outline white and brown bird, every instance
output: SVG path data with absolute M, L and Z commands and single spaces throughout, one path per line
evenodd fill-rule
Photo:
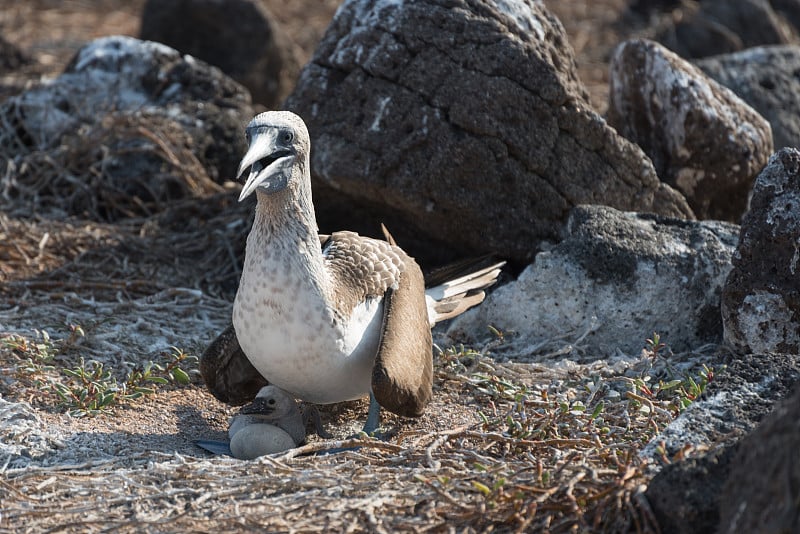
M 238 175 L 248 174 L 239 201 L 255 193 L 257 201 L 254 223 L 247 240 L 246 257 L 234 305 L 232 326 L 208 348 L 201 361 L 201 371 L 209 389 L 221 400 L 235 404 L 250 401 L 255 389 L 269 382 L 305 401 L 326 404 L 356 399 L 371 394 L 370 413 L 364 430 L 371 433 L 378 425 L 379 405 L 400 416 L 419 417 L 432 397 L 432 324 L 459 314 L 483 300 L 483 289 L 496 281 L 502 262 L 442 283 L 426 290 L 424 276 L 415 261 L 391 241 L 380 241 L 344 231 L 320 237 L 312 201 L 309 134 L 301 117 L 286 111 L 260 113 L 245 127 L 249 148 L 240 165 Z

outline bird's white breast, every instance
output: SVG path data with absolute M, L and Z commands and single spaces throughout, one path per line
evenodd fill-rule
M 256 369 L 270 382 L 304 400 L 324 404 L 359 398 L 369 392 L 372 369 L 380 337 L 383 304 L 381 298 L 374 298 L 356 306 L 348 321 L 337 320 L 336 315 L 315 284 L 310 279 L 307 270 L 287 259 L 275 256 L 263 256 L 256 262 L 248 244 L 248 253 L 233 311 L 233 324 L 242 349 Z

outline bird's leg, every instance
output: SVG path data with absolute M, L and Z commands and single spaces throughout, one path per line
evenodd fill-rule
M 322 424 L 321 418 L 317 406 L 304 404 L 302 407 L 304 423 L 306 427 L 309 421 L 313 422 L 315 432 L 320 437 L 324 439 L 332 439 L 333 435 L 327 432 Z
M 378 429 L 380 425 L 380 406 L 375 398 L 373 393 L 370 390 L 370 399 L 367 419 L 362 431 L 368 435 L 372 436 Z

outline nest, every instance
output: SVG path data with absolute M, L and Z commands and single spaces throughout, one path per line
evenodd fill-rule
M 30 305 L 33 293 L 44 300 L 56 299 L 65 292 L 75 292 L 83 297 L 103 301 L 116 301 L 120 298 L 134 299 L 176 287 L 197 289 L 211 295 L 229 299 L 234 295 L 240 275 L 246 235 L 251 223 L 251 207 L 237 205 L 235 194 L 226 193 L 204 199 L 179 203 L 152 218 L 129 220 L 124 224 L 110 224 L 89 222 L 15 219 L 0 213 L 0 293 L 6 296 L 8 305 L 19 299 L 27 299 Z
M 126 218 L 151 216 L 186 198 L 200 198 L 225 191 L 223 187 L 212 180 L 194 153 L 192 137 L 174 120 L 152 113 L 113 113 L 96 122 L 85 124 L 63 136 L 56 147 L 49 149 L 32 149 L 30 140 L 14 118 L 18 111 L 12 107 L 5 112 L 0 157 L 6 162 L 3 170 L 0 209 L 9 215 L 28 216 L 32 213 L 59 216 L 76 216 L 94 221 L 111 222 Z
M 574 368 L 532 364 L 499 364 L 483 356 L 471 359 L 450 355 L 437 361 L 436 397 L 421 421 L 397 422 L 390 440 L 313 441 L 300 449 L 250 462 L 204 457 L 190 442 L 195 431 L 220 432 L 229 412 L 197 384 L 146 399 L 127 411 L 120 409 L 87 421 L 65 420 L 49 406 L 36 405 L 37 389 L 18 383 L 0 387 L 1 394 L 35 403 L 0 403 L 0 443 L 0 531 L 150 531 L 259 529 L 273 531 L 446 531 L 653 532 L 657 530 L 641 490 L 652 475 L 648 461 L 637 456 L 640 448 L 674 415 L 651 404 L 646 414 L 621 394 L 602 411 L 602 426 L 593 414 L 606 383 L 618 382 L 625 369 L 613 370 L 604 361 Z M 29 152 L 7 164 L 5 213 L 0 215 L 0 288 L 5 304 L 0 320 L 9 333 L 19 334 L 47 328 L 52 339 L 67 337 L 68 325 L 80 324 L 88 334 L 52 364 L 67 369 L 83 356 L 124 371 L 172 345 L 198 353 L 230 321 L 230 303 L 238 282 L 253 206 L 236 202 L 236 194 L 208 181 L 190 149 L 191 141 L 179 134 L 168 143 L 133 117 L 109 116 L 98 129 L 86 127 L 96 141 L 77 148 L 65 143 L 48 154 Z M 365 415 L 347 408 L 322 415 L 330 427 L 342 428 Z M 126 158 L 141 157 L 158 178 L 120 171 Z M 14 377 L 15 356 L 0 344 L 0 377 Z M 308 456 L 319 451 L 358 447 L 332 455 Z

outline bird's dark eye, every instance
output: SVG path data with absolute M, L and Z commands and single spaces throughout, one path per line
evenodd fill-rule
M 269 399 L 268 404 L 273 405 L 277 402 L 276 401 L 275 399 Z
M 289 131 L 284 131 L 282 135 L 283 139 L 283 142 L 287 144 L 292 142 L 294 138 L 293 132 Z

